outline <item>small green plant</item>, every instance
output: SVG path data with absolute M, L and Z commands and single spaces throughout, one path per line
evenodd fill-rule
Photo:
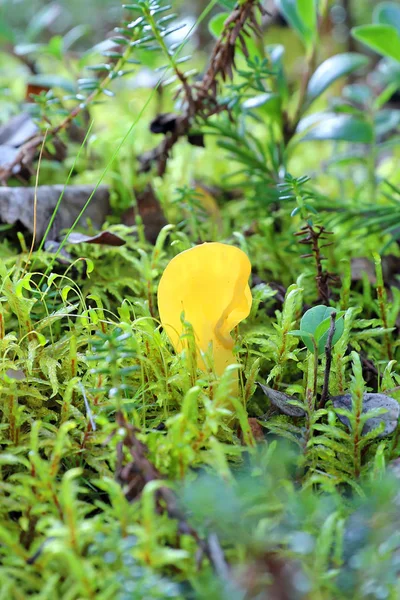
M 307 347 L 309 351 L 317 355 L 322 355 L 328 342 L 332 321 L 334 324 L 334 330 L 331 336 L 330 345 L 334 346 L 341 336 L 344 330 L 343 311 L 337 313 L 333 308 L 322 306 L 315 306 L 307 311 L 303 316 L 300 322 L 300 329 L 296 331 L 291 331 L 290 334 L 301 337 L 304 343 Z

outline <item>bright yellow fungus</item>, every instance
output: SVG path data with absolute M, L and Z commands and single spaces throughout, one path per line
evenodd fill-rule
M 201 352 L 206 353 L 211 345 L 215 372 L 220 376 L 227 366 L 236 362 L 233 352 L 234 342 L 230 333 L 236 325 L 248 316 L 251 308 L 252 298 L 248 282 L 251 270 L 251 264 L 246 254 L 241 250 L 232 246 L 216 242 L 202 244 L 179 254 L 169 262 L 162 276 L 158 289 L 158 303 L 161 322 L 176 351 L 181 352 L 186 345 L 183 335 L 182 312 L 185 321 L 190 323 L 193 329 L 198 353 L 197 357 L 198 367 L 203 370 L 206 366 Z

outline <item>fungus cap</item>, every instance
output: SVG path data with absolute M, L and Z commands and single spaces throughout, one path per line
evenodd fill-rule
M 182 313 L 186 322 L 190 323 L 193 328 L 196 344 L 199 351 L 207 352 L 211 341 L 212 345 L 215 372 L 221 375 L 228 365 L 236 362 L 232 351 L 234 342 L 230 334 L 233 328 L 250 313 L 252 299 L 248 281 L 251 271 L 251 264 L 246 254 L 238 248 L 217 242 L 200 245 L 180 253 L 169 262 L 161 278 L 158 290 L 158 303 L 161 322 L 176 351 L 180 352 L 184 349 Z M 204 370 L 206 364 L 198 351 L 198 366 Z

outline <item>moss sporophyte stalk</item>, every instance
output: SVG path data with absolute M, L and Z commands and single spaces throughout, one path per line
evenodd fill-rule
M 158 303 L 161 322 L 171 342 L 178 354 L 188 347 L 188 337 L 185 333 L 185 324 L 189 323 L 192 328 L 196 347 L 197 365 L 202 370 L 206 370 L 205 354 L 211 349 L 213 366 L 216 374 L 221 375 L 228 366 L 237 362 L 233 352 L 234 341 L 230 334 L 233 329 L 249 315 L 252 303 L 252 298 L 248 282 L 251 271 L 251 263 L 246 254 L 238 248 L 217 242 L 200 245 L 180 253 L 169 262 L 161 278 L 158 290 Z

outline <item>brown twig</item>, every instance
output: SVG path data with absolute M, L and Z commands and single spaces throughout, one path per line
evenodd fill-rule
M 332 345 L 333 337 L 335 332 L 335 328 L 336 312 L 332 312 L 330 316 L 330 324 L 327 341 L 325 347 L 325 351 L 326 361 L 323 387 L 320 401 L 319 408 L 324 408 L 328 398 L 329 394 L 329 382 L 332 360 Z
M 265 11 L 258 0 L 247 0 L 236 6 L 225 22 L 222 32 L 213 49 L 208 66 L 201 80 L 190 85 L 184 75 L 180 72 L 176 73 L 182 84 L 176 95 L 184 98 L 185 109 L 182 114 L 176 116 L 174 129 L 168 133 L 159 145 L 139 157 L 142 172 L 149 171 L 153 163 L 157 161 L 157 170 L 159 177 L 165 173 L 168 158 L 172 149 L 180 138 L 187 136 L 195 120 L 200 119 L 205 120 L 223 111 L 227 111 L 229 107 L 218 103 L 218 95 L 220 80 L 224 82 L 228 79 L 232 79 L 235 66 L 235 55 L 238 42 L 243 52 L 247 57 L 246 38 L 252 33 L 261 34 L 256 15 L 256 9 L 263 16 Z
M 332 232 L 327 232 L 323 226 L 318 226 L 314 228 L 312 225 L 308 224 L 300 229 L 301 230 L 293 235 L 298 236 L 306 236 L 298 243 L 307 245 L 311 245 L 311 252 L 302 256 L 302 258 L 314 257 L 316 268 L 316 276 L 315 278 L 319 295 L 319 301 L 326 305 L 329 305 L 330 292 L 329 285 L 329 281 L 333 281 L 336 279 L 334 275 L 323 269 L 322 261 L 327 259 L 321 253 L 321 249 L 332 245 L 332 242 L 327 243 L 320 245 L 320 241 L 325 241 L 327 235 L 332 235 Z
M 138 430 L 127 421 L 122 413 L 118 411 L 116 418 L 117 425 L 125 430 L 125 436 L 118 449 L 117 474 L 118 481 L 124 486 L 126 498 L 131 502 L 137 500 L 146 484 L 154 480 L 162 481 L 163 477 L 147 456 L 148 450 L 146 445 L 137 438 Z M 188 523 L 178 505 L 176 497 L 172 490 L 165 486 L 160 486 L 155 493 L 158 503 L 158 509 L 161 513 L 164 509 L 169 517 L 178 521 L 178 531 L 182 534 L 191 536 L 197 543 L 201 556 L 207 556 L 216 573 L 220 576 L 225 576 L 230 570 L 218 541 L 217 536 L 213 535 L 207 540 L 202 539 L 194 528 Z M 128 451 L 132 460 L 124 465 L 124 448 Z

